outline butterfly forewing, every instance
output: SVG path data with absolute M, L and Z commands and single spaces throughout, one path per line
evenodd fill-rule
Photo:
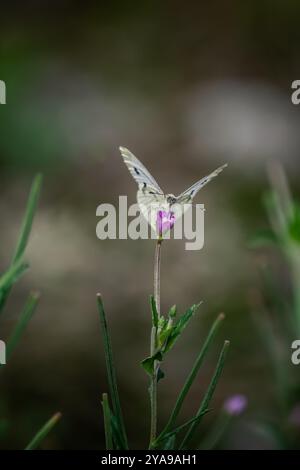
M 142 163 L 127 149 L 121 146 L 120 149 L 123 159 L 129 170 L 131 174 L 137 183 L 140 189 L 151 191 L 156 194 L 164 194 L 156 181 Z
M 226 164 L 225 164 L 218 168 L 210 174 L 205 177 L 201 179 L 186 190 L 177 197 L 177 202 L 181 204 L 186 204 L 191 203 L 195 196 L 199 191 L 201 189 L 214 178 L 228 165 Z
M 141 210 L 141 212 L 153 229 L 156 231 L 156 219 L 157 211 L 162 210 L 167 203 L 163 192 L 156 181 L 142 163 L 127 149 L 121 146 L 120 149 L 123 159 L 139 188 L 137 194 L 137 200 Z

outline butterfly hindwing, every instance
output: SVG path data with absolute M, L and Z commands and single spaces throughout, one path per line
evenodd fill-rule
M 137 193 L 137 201 L 141 210 L 141 212 L 154 231 L 156 232 L 156 227 L 157 217 L 158 211 L 162 210 L 163 211 L 168 211 L 169 205 L 166 200 L 165 196 L 162 194 L 152 194 L 151 191 L 139 189 Z

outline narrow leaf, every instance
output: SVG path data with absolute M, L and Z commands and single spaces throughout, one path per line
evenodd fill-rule
M 167 438 L 166 438 L 165 442 L 163 446 L 163 450 L 173 450 L 175 449 L 176 441 L 176 436 L 174 434 Z
M 102 335 L 105 357 L 110 395 L 112 401 L 113 411 L 117 421 L 117 425 L 121 435 L 123 448 L 128 449 L 127 439 L 119 397 L 115 369 L 113 361 L 112 349 L 110 337 L 108 330 L 105 312 L 102 299 L 100 294 L 98 294 L 97 297 L 98 308 L 100 319 Z
M 193 383 L 202 364 L 204 359 L 207 354 L 210 347 L 225 317 L 225 316 L 222 312 L 214 322 L 204 343 L 189 375 L 178 397 L 173 410 L 171 414 L 170 418 L 162 434 L 169 432 L 174 425 L 183 403 Z
M 209 410 L 204 411 L 200 416 L 197 416 L 197 415 L 183 424 L 177 427 L 173 430 L 165 434 L 162 433 L 156 440 L 153 445 L 152 448 L 159 448 L 162 442 L 164 442 L 177 435 L 177 434 L 188 426 L 200 420 L 203 415 L 208 413 Z M 165 450 L 165 443 L 163 447 Z
M 102 403 L 104 418 L 105 439 L 106 443 L 106 450 L 112 450 L 114 449 L 113 444 L 112 434 L 111 415 L 110 409 L 108 401 L 108 397 L 106 393 L 102 393 Z
M 224 367 L 226 357 L 230 343 L 229 341 L 225 341 L 219 357 L 215 371 L 208 388 L 206 393 L 197 412 L 196 417 L 199 417 L 200 419 L 192 424 L 186 434 L 181 444 L 180 449 L 183 449 L 187 447 L 192 439 L 195 432 L 199 424 L 204 412 L 208 409 L 208 406 L 212 398 Z
M 111 411 L 112 436 L 113 438 L 113 446 L 115 450 L 124 450 L 124 445 L 123 440 L 119 426 L 117 419 Z
M 167 340 L 165 345 L 164 350 L 165 353 L 169 351 L 173 346 L 175 342 L 178 338 L 187 325 L 189 321 L 195 313 L 201 304 L 203 302 L 199 302 L 201 303 L 194 305 L 187 310 L 178 320 L 174 326 Z
M 42 177 L 39 173 L 35 178 L 32 185 L 29 196 L 26 209 L 25 215 L 23 221 L 19 238 L 15 252 L 12 261 L 13 264 L 20 259 L 23 255 L 28 242 L 29 236 L 31 231 L 33 220 L 37 207 L 41 187 L 42 181 Z
M 17 345 L 21 337 L 29 322 L 32 317 L 38 302 L 39 298 L 39 293 L 31 293 L 25 305 L 18 321 L 7 343 L 7 357 L 9 358 Z
M 155 361 L 157 361 L 161 362 L 162 360 L 162 354 L 160 350 L 159 350 L 152 356 L 150 356 L 143 360 L 141 363 L 142 366 L 149 375 L 152 376 L 154 372 L 154 365 Z
M 22 258 L 26 248 L 31 230 L 34 216 L 36 211 L 39 196 L 42 182 L 42 177 L 39 173 L 33 181 L 27 203 L 25 214 L 21 228 L 21 229 L 15 252 L 12 258 L 11 265 L 12 266 L 19 262 Z M 6 287 L 1 294 L 0 299 L 0 311 L 2 310 L 5 304 L 11 289 L 11 285 Z
M 4 291 L 11 288 L 11 287 L 22 275 L 28 268 L 28 264 L 27 264 L 20 261 L 11 265 L 7 271 L 0 277 L 0 291 Z
M 46 424 L 41 428 L 30 442 L 26 447 L 25 450 L 35 450 L 47 436 L 60 419 L 61 417 L 61 413 L 57 412 L 59 413 L 54 414 Z
M 169 318 L 175 318 L 177 313 L 177 306 L 175 305 L 173 305 L 170 309 L 168 314 Z
M 208 413 L 209 410 L 208 409 L 204 411 L 199 415 L 198 414 L 194 417 L 181 425 L 177 427 L 173 430 L 166 434 L 163 439 L 170 437 L 170 435 L 172 435 L 177 434 L 188 426 L 192 424 L 197 423 L 202 417 L 203 416 Z

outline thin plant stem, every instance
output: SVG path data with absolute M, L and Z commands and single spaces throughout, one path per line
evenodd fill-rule
M 161 251 L 162 239 L 158 239 L 156 245 L 155 253 L 154 268 L 154 297 L 158 314 L 160 315 L 160 276 L 161 256 Z
M 149 448 L 151 448 L 153 442 L 155 441 L 157 433 L 157 377 L 159 366 L 159 362 L 155 361 L 153 369 L 153 373 L 151 377 L 150 387 L 149 391 L 150 391 L 151 420 L 150 431 L 150 441 Z M 161 254 L 161 249 L 162 239 L 159 238 L 156 243 L 155 255 L 154 264 L 154 298 L 158 315 L 158 319 L 160 315 L 160 276 Z M 151 336 L 151 340 L 150 351 L 151 357 L 154 353 L 156 348 L 157 325 L 152 325 Z

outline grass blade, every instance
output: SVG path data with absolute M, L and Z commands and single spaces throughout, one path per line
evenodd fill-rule
M 14 350 L 18 343 L 34 312 L 39 299 L 39 293 L 31 293 L 25 305 L 18 321 L 7 343 L 7 358 L 9 358 Z
M 111 418 L 111 414 L 108 401 L 108 397 L 106 393 L 102 393 L 102 403 L 104 418 L 105 439 L 106 443 L 106 450 L 114 450 L 113 444 L 112 433 Z
M 12 261 L 12 264 L 21 259 L 23 255 L 28 242 L 29 236 L 31 231 L 33 220 L 37 207 L 40 192 L 42 181 L 42 175 L 38 174 L 33 181 L 28 199 L 25 215 L 23 221 L 21 228 L 20 234 Z
M 21 276 L 28 268 L 28 264 L 20 261 L 11 265 L 7 271 L 0 277 L 0 291 L 5 291 L 11 288 L 11 287 Z M 0 297 L 2 293 L 3 292 L 0 292 Z
M 161 443 L 159 442 L 168 441 L 170 438 L 175 437 L 180 432 L 188 426 L 194 423 L 197 423 L 202 417 L 203 416 L 209 412 L 208 408 L 207 410 L 203 412 L 199 415 L 197 414 L 196 416 L 177 427 L 171 431 L 165 434 L 158 437 L 154 444 L 153 448 L 157 448 L 155 446 L 159 445 Z
M 171 431 L 171 430 L 174 425 L 183 403 L 194 381 L 199 370 L 208 351 L 210 346 L 214 339 L 219 328 L 225 317 L 225 316 L 222 312 L 217 318 L 213 324 L 209 333 L 201 349 L 199 354 L 189 375 L 179 395 L 167 424 L 161 435 L 165 434 Z
M 114 414 L 117 421 L 118 428 L 123 445 L 124 449 L 128 449 L 128 444 L 122 412 L 119 397 L 115 369 L 113 361 L 111 342 L 108 330 L 105 312 L 102 299 L 100 294 L 97 294 L 97 300 L 99 313 L 100 317 L 102 336 L 103 340 L 105 357 L 110 393 L 112 404 Z
M 27 205 L 21 228 L 21 229 L 15 252 L 12 258 L 11 265 L 12 266 L 14 265 L 22 259 L 25 249 L 27 245 L 32 226 L 33 220 L 37 207 L 40 192 L 42 181 L 42 175 L 38 174 L 33 181 L 27 203 Z M 2 310 L 5 304 L 11 289 L 11 286 L 9 286 L 1 293 L 0 300 L 0 311 Z
M 30 442 L 26 447 L 25 450 L 35 450 L 40 444 L 47 436 L 60 419 L 62 414 L 58 412 L 51 417 L 49 421 L 45 423 L 45 425 L 41 428 Z
M 216 387 L 221 375 L 225 363 L 226 357 L 230 343 L 229 341 L 225 341 L 219 357 L 215 371 L 208 388 L 206 393 L 202 401 L 198 411 L 196 417 L 202 418 L 203 413 L 208 409 L 208 406 L 213 396 Z M 199 424 L 201 419 L 199 421 L 195 422 L 191 425 L 184 438 L 180 447 L 180 449 L 185 449 L 190 442 Z

